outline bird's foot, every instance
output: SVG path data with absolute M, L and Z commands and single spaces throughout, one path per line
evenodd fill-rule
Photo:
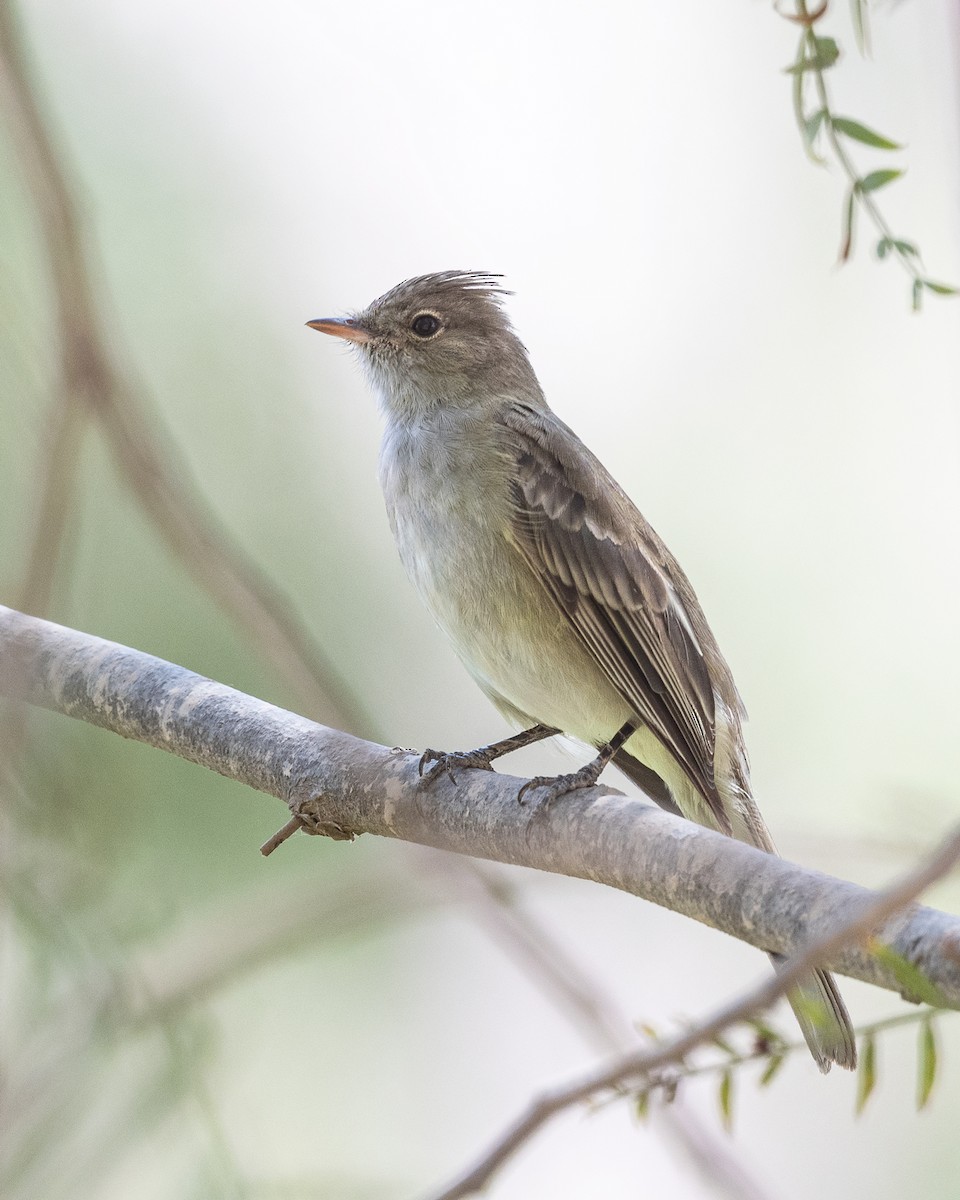
M 428 749 L 423 752 L 419 765 L 419 775 L 423 778 L 426 768 L 428 781 L 445 773 L 456 784 L 455 771 L 465 769 L 493 770 L 492 762 L 496 759 L 537 742 L 556 735 L 559 731 L 555 728 L 538 724 L 502 740 L 469 752 L 444 752 Z
M 596 785 L 600 774 L 606 763 L 600 759 L 595 759 L 574 773 L 556 776 L 538 776 L 530 779 L 520 789 L 517 796 L 518 803 L 525 804 L 527 792 L 544 791 L 538 802 L 538 807 L 547 807 L 559 798 L 571 792 Z
M 420 758 L 418 773 L 423 778 L 425 774 L 428 782 L 444 774 L 448 775 L 452 782 L 456 784 L 456 771 L 467 769 L 493 770 L 492 759 L 496 756 L 491 753 L 492 747 L 485 747 L 469 752 L 443 752 L 432 749 L 426 749 Z

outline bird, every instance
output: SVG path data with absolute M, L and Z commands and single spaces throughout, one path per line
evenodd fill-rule
M 745 710 L 732 675 L 687 577 L 668 548 L 606 468 L 549 406 L 526 351 L 507 315 L 502 275 L 452 269 L 405 280 L 358 312 L 306 322 L 313 329 L 346 341 L 354 350 L 385 417 L 378 471 L 392 533 L 406 573 L 477 684 L 520 733 L 470 752 L 424 751 L 419 768 L 430 778 L 468 768 L 490 769 L 497 757 L 560 733 L 597 748 L 597 757 L 575 773 L 530 779 L 517 798 L 523 802 L 539 791 L 545 804 L 594 783 L 611 761 L 662 808 L 776 855 L 775 845 L 752 794 L 743 729 Z M 856 1066 L 856 1042 L 847 1011 L 832 976 L 818 969 L 787 995 L 819 1069 Z

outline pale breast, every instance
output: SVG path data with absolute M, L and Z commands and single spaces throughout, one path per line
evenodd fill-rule
M 506 537 L 511 515 L 509 460 L 489 444 L 482 431 L 393 427 L 386 430 L 380 458 L 380 480 L 399 555 L 413 584 L 477 682 L 504 710 L 558 727 L 587 741 L 606 740 L 625 718 L 625 704 L 581 644 L 534 574 Z

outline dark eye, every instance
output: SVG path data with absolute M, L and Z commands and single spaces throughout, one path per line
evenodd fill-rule
M 415 335 L 422 338 L 429 338 L 436 334 L 440 328 L 440 320 L 434 315 L 430 313 L 421 313 L 414 318 L 411 324 L 411 328 Z

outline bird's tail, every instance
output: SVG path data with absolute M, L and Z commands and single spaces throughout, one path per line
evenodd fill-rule
M 845 1069 L 854 1070 L 857 1064 L 857 1053 L 855 1036 L 845 1005 L 833 978 L 827 971 L 817 970 L 786 994 L 805 1040 L 818 1067 L 823 1073 L 827 1073 L 833 1063 Z M 770 955 L 775 969 L 785 960 L 779 955 Z
M 786 997 L 792 1008 L 809 1049 L 820 1071 L 826 1074 L 833 1063 L 852 1071 L 857 1065 L 856 1039 L 847 1010 L 833 977 L 821 968 L 802 978 L 796 987 L 787 993 Z M 779 855 L 771 836 L 745 783 L 743 791 L 738 793 L 733 834 L 771 854 Z M 781 956 L 770 955 L 776 969 L 784 960 Z
M 832 976 L 827 971 L 817 970 L 802 980 L 787 996 L 809 1049 L 820 1070 L 826 1074 L 833 1062 L 846 1069 L 855 1069 L 857 1061 L 856 1040 L 847 1010 Z M 687 802 L 678 804 L 670 789 L 655 772 L 622 749 L 613 759 L 614 764 L 661 807 L 676 814 L 694 819 L 696 797 L 687 797 Z M 778 854 L 768 830 L 750 793 L 744 763 L 736 805 L 731 807 L 733 836 L 769 853 Z M 769 955 L 775 968 L 785 960 L 778 955 Z M 701 823 L 710 824 L 705 818 Z
M 856 1039 L 848 1013 L 835 981 L 829 973 L 821 969 L 806 976 L 786 996 L 793 1010 L 805 1040 L 820 1071 L 826 1074 L 833 1063 L 852 1071 L 857 1065 Z M 734 821 L 734 835 L 769 853 L 779 855 L 768 829 L 749 791 L 744 770 L 744 789 L 738 794 L 737 817 Z M 784 960 L 781 956 L 770 955 L 776 969 Z

